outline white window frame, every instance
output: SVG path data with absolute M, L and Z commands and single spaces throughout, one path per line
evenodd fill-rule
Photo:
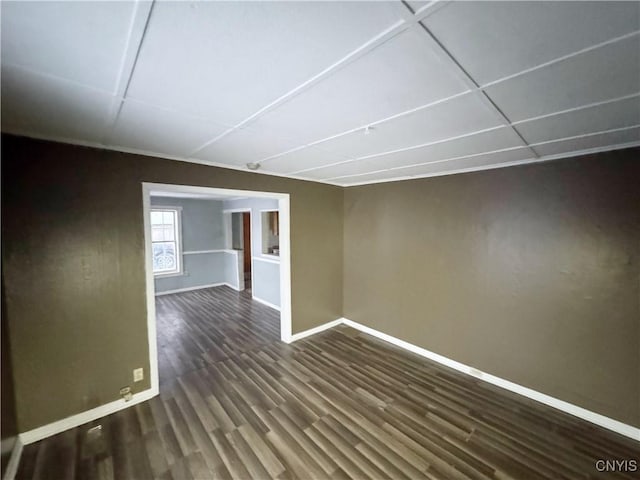
M 160 278 L 183 275 L 182 240 L 182 207 L 176 206 L 152 205 L 149 212 L 149 221 L 151 226 L 151 213 L 156 212 L 160 212 L 171 211 L 175 213 L 176 223 L 174 227 L 175 229 L 176 255 L 176 269 L 169 271 L 153 272 L 153 276 L 156 278 Z M 151 247 L 156 242 L 151 241 Z

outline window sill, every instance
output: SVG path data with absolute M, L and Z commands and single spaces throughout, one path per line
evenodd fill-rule
M 172 273 L 154 273 L 154 279 L 168 278 L 171 277 L 180 276 L 184 276 L 188 274 L 185 272 L 174 272 Z

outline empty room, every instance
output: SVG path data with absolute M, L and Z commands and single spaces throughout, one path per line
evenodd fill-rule
M 2 278 L 1 395 L 2 479 L 15 479 L 466 479 L 640 479 L 640 1 L 0 1 L 1 41 Z

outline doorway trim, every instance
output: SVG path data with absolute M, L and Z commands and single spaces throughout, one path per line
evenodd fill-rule
M 181 193 L 185 194 L 243 196 L 248 197 L 277 199 L 280 213 L 280 330 L 281 341 L 288 343 L 292 342 L 291 326 L 292 322 L 291 303 L 291 264 L 290 225 L 290 194 L 282 193 L 195 186 L 142 182 L 145 265 L 146 296 L 149 361 L 150 369 L 149 376 L 152 391 L 159 391 L 158 349 L 157 350 L 156 327 L 155 288 L 153 270 L 150 217 L 151 201 L 151 192 L 162 192 Z

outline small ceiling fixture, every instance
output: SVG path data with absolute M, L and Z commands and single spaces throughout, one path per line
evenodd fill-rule
M 374 127 L 370 126 L 366 126 L 364 129 L 364 135 L 368 135 L 374 131 Z
M 254 170 L 252 171 L 258 170 L 261 166 L 261 164 L 257 162 L 250 162 L 246 164 L 246 167 L 250 170 Z

